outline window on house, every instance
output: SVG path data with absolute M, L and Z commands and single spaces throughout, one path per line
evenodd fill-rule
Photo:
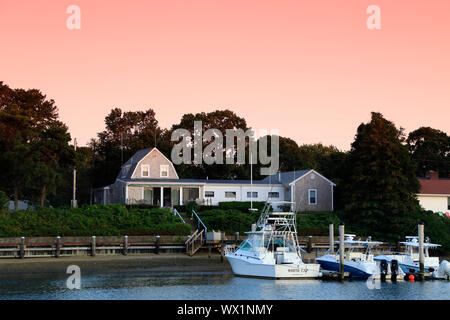
M 247 198 L 257 198 L 258 196 L 258 192 L 253 192 L 253 195 L 252 192 L 247 192 Z
M 191 201 L 194 201 L 200 198 L 199 196 L 200 192 L 199 188 L 191 188 L 185 187 L 187 188 L 183 188 L 183 203 L 186 204 Z
M 226 191 L 225 194 L 225 198 L 236 198 L 236 192 Z
M 313 205 L 317 204 L 317 190 L 315 189 L 309 189 L 308 192 L 309 196 L 308 197 L 309 201 L 309 205 Z
M 168 172 L 169 170 L 168 165 L 160 165 L 160 177 L 168 177 Z
M 269 198 L 279 198 L 279 192 L 269 192 L 268 195 Z
M 214 197 L 214 191 L 205 191 L 205 197 Z
M 144 177 L 150 177 L 150 165 L 142 165 L 141 168 L 141 176 Z

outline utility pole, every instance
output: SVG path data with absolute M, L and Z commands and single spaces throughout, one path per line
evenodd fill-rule
M 71 207 L 73 208 L 77 208 L 76 191 L 76 168 L 74 164 L 73 173 L 73 198 L 71 202 Z M 76 153 L 77 147 L 77 141 L 75 137 L 74 142 L 74 149 Z

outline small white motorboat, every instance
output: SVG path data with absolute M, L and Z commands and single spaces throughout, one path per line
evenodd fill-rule
M 390 275 L 404 275 L 403 271 L 395 263 L 391 265 L 389 263 L 381 264 L 374 260 L 374 256 L 371 251 L 373 247 L 380 245 L 383 242 L 373 241 L 372 242 L 370 236 L 366 241 L 354 240 L 355 235 L 351 234 L 345 234 L 344 243 L 344 272 L 346 272 L 352 277 L 366 279 L 370 277 L 378 277 Z M 320 264 L 322 269 L 331 272 L 340 272 L 340 251 L 343 248 L 340 248 L 336 254 L 326 254 L 321 257 L 315 259 Z M 363 252 L 358 252 L 354 249 L 363 249 Z
M 225 255 L 233 270 L 234 274 L 242 276 L 259 277 L 276 279 L 297 278 L 316 278 L 321 277 L 320 264 L 307 264 L 302 261 L 299 244 L 298 243 L 296 225 L 296 215 L 294 210 L 287 212 L 270 212 L 271 204 L 275 208 L 280 204 L 293 208 L 294 203 L 290 202 L 273 202 L 268 205 L 266 205 L 257 223 L 252 225 L 252 230 L 246 234 L 249 236 L 244 240 L 236 250 L 230 246 L 227 245 Z
M 376 262 L 384 260 L 388 262 L 395 260 L 397 260 L 400 267 L 405 273 L 416 273 L 420 271 L 419 258 L 419 236 L 407 236 L 405 242 L 399 242 L 405 246 L 405 251 L 403 254 L 381 255 L 375 257 Z M 430 243 L 430 239 L 426 238 L 424 245 L 424 271 L 431 273 L 432 278 L 441 279 L 445 279 L 450 277 L 450 263 L 444 259 L 440 264 L 438 257 L 430 257 L 429 250 L 441 246 L 437 244 Z

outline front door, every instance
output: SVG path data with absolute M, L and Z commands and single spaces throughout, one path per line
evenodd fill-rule
M 157 187 L 153 188 L 153 205 L 159 207 L 160 205 L 161 193 L 161 189 L 160 187 Z
M 153 204 L 153 188 L 148 187 L 144 187 L 144 203 L 147 204 Z
M 166 207 L 171 207 L 172 203 L 171 202 L 171 188 L 163 188 L 163 206 Z

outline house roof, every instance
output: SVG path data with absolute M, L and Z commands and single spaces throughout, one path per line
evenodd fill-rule
M 145 149 L 142 149 L 138 151 L 129 159 L 123 165 L 136 164 L 146 156 L 153 148 L 149 148 Z
M 214 184 L 251 184 L 251 180 L 245 180 L 203 179 L 158 179 L 150 178 L 132 179 L 133 173 L 141 160 L 149 154 L 154 148 L 146 148 L 138 151 L 122 165 L 122 168 L 117 177 L 117 180 L 128 183 L 160 183 L 164 182 L 169 183 L 191 183 Z M 305 175 L 311 171 L 312 169 L 302 170 L 276 173 L 261 180 L 253 180 L 253 184 L 258 185 L 265 185 L 269 184 L 274 185 L 280 185 L 289 186 L 289 184 Z
M 174 179 L 160 178 L 162 179 L 154 178 L 149 178 L 131 179 L 118 179 L 121 181 L 129 183 L 191 183 L 214 184 L 246 184 L 250 185 L 252 180 L 233 180 L 211 179 Z M 262 180 L 254 180 L 252 184 L 259 185 L 264 184 L 264 185 L 269 183 Z M 279 183 L 272 183 L 273 184 L 281 184 Z
M 150 152 L 155 148 L 148 148 L 146 149 L 142 149 L 138 151 L 122 165 L 121 169 L 122 168 L 117 177 L 117 179 L 130 179 L 135 169 L 140 161 Z M 123 174 L 124 169 L 125 170 L 126 170 L 125 174 Z
M 265 183 L 269 184 L 269 183 L 273 184 L 280 183 L 278 184 L 288 185 L 295 180 L 301 177 L 311 171 L 310 169 L 306 170 L 292 171 L 286 172 L 282 172 L 278 173 L 268 176 L 262 180 Z
M 441 194 L 450 195 L 450 179 L 446 178 L 442 179 L 424 178 L 419 178 L 419 181 L 421 185 L 421 189 L 420 194 Z

